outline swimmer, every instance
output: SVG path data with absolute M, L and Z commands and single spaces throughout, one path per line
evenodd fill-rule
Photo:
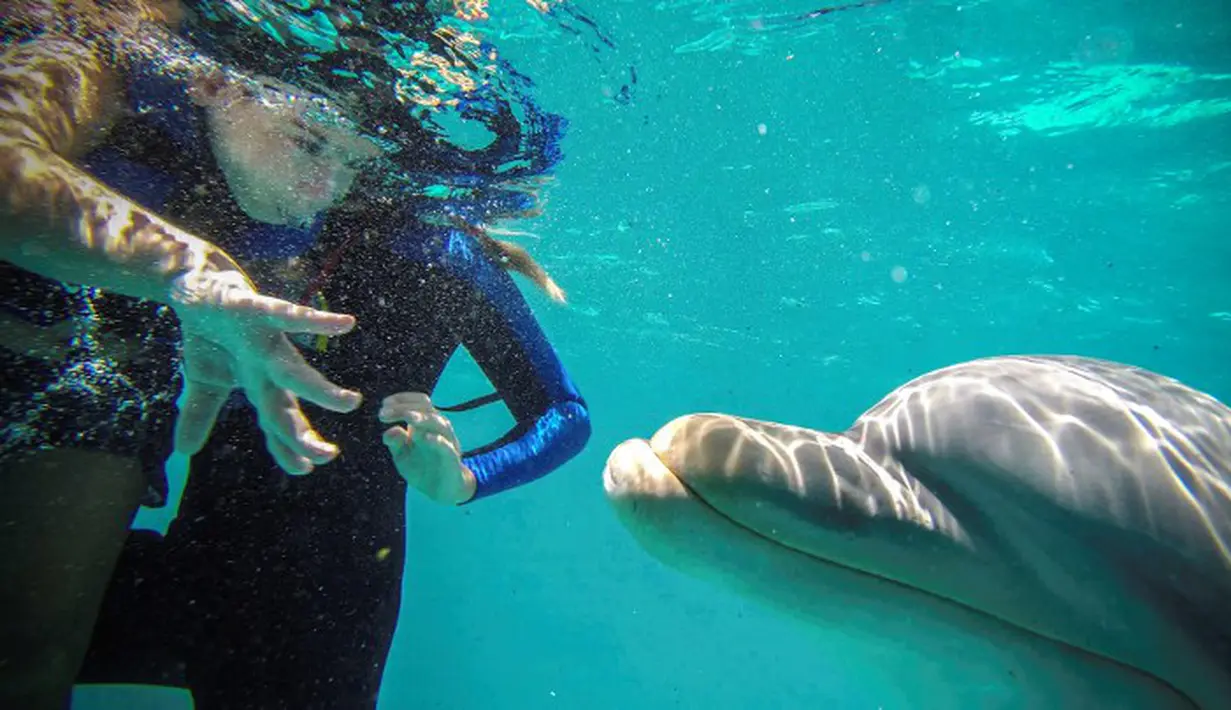
M 177 19 L 156 3 L 5 3 L 0 66 L 0 278 L 4 308 L 0 310 L 0 412 L 0 578 L 7 580 L 0 588 L 0 707 L 62 708 L 87 646 L 92 622 L 138 504 L 165 490 L 154 433 L 174 418 L 174 442 L 188 454 L 207 438 L 213 403 L 238 386 L 260 414 L 266 444 L 285 468 L 302 471 L 331 460 L 338 451 L 311 428 L 299 402 L 306 401 L 339 413 L 359 407 L 360 393 L 335 386 L 307 364 L 288 338 L 288 332 L 333 338 L 354 328 L 353 316 L 306 307 L 259 293 L 246 273 L 228 253 L 103 183 L 82 166 L 123 114 L 124 86 L 134 62 L 127 53 L 147 30 L 165 29 Z M 184 387 L 176 418 L 172 371 L 181 332 Z
M 325 471 L 288 479 L 273 454 L 260 446 L 261 422 L 242 402 L 221 392 L 210 403 L 211 437 L 200 442 L 178 515 L 165 536 L 134 532 L 106 598 L 80 682 L 137 682 L 188 687 L 199 708 L 373 708 L 399 610 L 404 560 L 406 486 L 443 505 L 467 505 L 533 481 L 564 465 L 585 447 L 590 434 L 589 410 L 508 271 L 519 271 L 557 301 L 564 292 L 522 248 L 492 239 L 482 219 L 533 212 L 531 195 L 442 210 L 406 194 L 390 200 L 375 171 L 356 170 L 370 155 L 354 136 L 312 123 L 305 114 L 226 89 L 152 81 L 133 92 L 146 110 L 125 120 L 93 156 L 94 170 L 136 200 L 198 233 L 208 234 L 246 266 L 261 288 L 290 299 L 321 303 L 356 317 L 360 326 L 342 339 L 304 342 L 308 361 L 327 376 L 364 394 L 364 405 L 351 415 L 320 415 L 320 430 L 344 452 Z M 494 385 L 495 393 L 453 408 L 439 407 L 431 398 L 446 364 L 464 346 Z M 515 421 L 503 438 L 465 449 L 446 415 L 499 400 Z M 427 170 L 447 156 L 448 144 L 414 146 Z M 311 185 L 323 185 L 332 197 L 319 215 Z

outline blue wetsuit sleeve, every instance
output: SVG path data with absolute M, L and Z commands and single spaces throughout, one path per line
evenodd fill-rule
M 556 469 L 581 452 L 590 438 L 591 428 L 588 407 L 571 380 L 520 291 L 509 274 L 491 262 L 471 238 L 450 230 L 446 237 L 444 262 L 459 287 L 460 310 L 453 322 L 462 343 L 493 384 L 517 423 L 504 437 L 484 447 L 463 453 L 463 463 L 474 473 L 477 485 L 473 501 L 531 482 Z

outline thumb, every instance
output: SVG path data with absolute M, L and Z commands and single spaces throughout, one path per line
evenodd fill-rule
M 210 434 L 219 414 L 229 397 L 232 388 L 212 386 L 186 378 L 174 429 L 174 448 L 177 453 L 192 455 L 197 453 L 204 445 Z
M 392 453 L 396 455 L 401 451 L 409 448 L 412 442 L 412 436 L 408 429 L 398 426 L 393 426 L 385 431 L 382 440 Z

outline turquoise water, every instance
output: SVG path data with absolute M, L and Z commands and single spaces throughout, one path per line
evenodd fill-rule
M 1157 2 L 893 2 L 776 30 L 779 11 L 814 9 L 825 2 L 601 1 L 584 6 L 618 44 L 612 62 L 599 63 L 561 32 L 525 19 L 498 42 L 508 59 L 536 80 L 542 104 L 570 118 L 564 158 L 541 218 L 518 225 L 543 237 L 529 246 L 570 295 L 570 306 L 556 307 L 528 286 L 525 290 L 591 406 L 595 429 L 589 448 L 566 467 L 534 485 L 462 510 L 438 508 L 412 495 L 403 610 L 380 701 L 386 709 L 669 708 L 925 708 L 872 667 L 854 674 L 840 649 L 737 597 L 664 568 L 635 546 L 607 509 L 600 477 L 606 455 L 621 439 L 648 435 L 677 413 L 714 410 L 839 430 L 882 395 L 916 374 L 965 359 L 1003 353 L 1075 353 L 1124 361 L 1172 375 L 1225 400 L 1231 399 L 1231 119 L 1231 10 L 1221 0 Z M 79 708 L 191 707 L 180 693 L 90 688 L 81 692 Z M 452 364 L 437 399 L 450 402 L 489 391 L 478 369 L 464 355 Z M 463 443 L 499 435 L 511 421 L 505 413 L 479 411 L 455 418 Z M 621 62 L 637 66 L 638 86 L 629 106 L 612 101 Z M 144 511 L 137 524 L 158 527 L 167 511 Z

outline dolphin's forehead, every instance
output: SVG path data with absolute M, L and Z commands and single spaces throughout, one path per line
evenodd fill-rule
M 1006 498 L 1042 501 L 1084 519 L 1147 537 L 1231 579 L 1231 410 L 1213 398 L 1162 375 L 1114 363 L 1073 357 L 1005 357 L 977 360 L 936 371 L 901 386 L 861 416 L 849 433 L 875 456 L 907 462 L 927 462 L 932 475 L 943 479 L 948 471 L 978 471 L 977 479 L 932 481 L 973 496 L 973 486 L 994 487 Z
M 968 417 L 964 424 L 988 429 L 1008 419 L 1026 417 L 1049 428 L 1075 424 L 1088 429 L 1108 443 L 1137 436 L 1138 432 L 1157 434 L 1160 430 L 1180 432 L 1200 444 L 1210 455 L 1209 465 L 1226 470 L 1231 463 L 1231 409 L 1213 397 L 1167 376 L 1119 363 L 1072 356 L 1012 356 L 974 360 L 929 372 L 892 391 L 862 416 L 860 421 L 875 420 L 880 414 L 908 402 L 916 425 L 955 415 L 954 404 L 983 406 L 978 419 Z

